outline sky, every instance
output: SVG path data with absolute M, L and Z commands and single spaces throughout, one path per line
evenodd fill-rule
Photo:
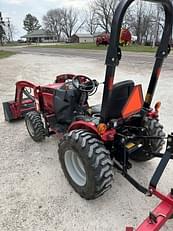
M 26 15 L 26 14 L 30 13 L 35 16 L 37 17 L 40 22 L 41 25 L 42 23 L 42 19 L 43 15 L 45 15 L 48 10 L 57 8 L 62 7 L 72 7 L 70 6 L 80 9 L 86 9 L 88 0 L 39 0 L 41 1 L 35 0 L 0 0 L 0 10 L 2 14 L 4 20 L 8 19 L 5 17 L 10 17 L 10 22 L 14 25 L 15 29 L 15 39 L 20 39 L 20 35 L 21 36 L 27 33 L 26 32 L 23 28 L 23 21 Z

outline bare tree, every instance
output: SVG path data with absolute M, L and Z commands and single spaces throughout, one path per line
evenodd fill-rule
M 0 42 L 2 46 L 3 44 L 3 40 L 5 36 L 5 32 L 2 25 L 0 25 Z
M 143 40 L 147 41 L 149 36 L 152 32 L 153 28 L 154 12 L 153 5 L 148 5 L 147 3 L 140 1 L 139 1 L 128 10 L 125 18 L 125 22 L 126 22 L 131 30 L 137 37 L 137 43 L 141 44 Z
M 73 8 L 63 8 L 62 11 L 62 29 L 63 33 L 68 37 L 66 38 L 70 38 L 76 27 L 78 22 L 78 12 Z M 80 26 L 79 26 L 76 31 L 80 29 Z
M 91 35 L 95 34 L 99 25 L 98 26 L 98 21 L 96 15 L 97 17 L 96 13 L 96 9 L 94 8 L 90 5 L 89 4 L 89 8 L 87 12 L 86 10 L 86 24 L 85 28 L 87 32 L 88 31 Z
M 164 28 L 163 23 L 165 18 L 164 13 L 163 7 L 158 5 L 157 5 L 154 17 L 153 18 L 153 24 L 154 22 L 153 29 L 153 47 L 155 47 L 156 43 L 160 42 L 159 41 L 160 34 L 163 32 L 163 26 Z
M 56 34 L 58 42 L 59 41 L 60 41 L 61 36 L 63 27 L 62 29 L 63 20 L 62 15 L 63 17 L 63 13 L 62 9 L 58 8 L 59 9 L 55 9 L 49 10 L 45 16 L 43 16 L 43 20 L 44 28 L 48 31 L 53 33 Z
M 144 7 L 144 3 L 140 1 L 141 2 L 137 2 L 137 3 L 133 8 L 128 11 L 129 15 L 128 16 L 130 17 L 125 19 L 128 21 L 128 22 L 130 26 L 133 30 L 135 34 L 137 37 L 137 43 L 141 43 L 142 41 L 142 37 L 143 31 L 142 33 L 143 20 L 142 22 L 144 15 L 145 10 Z
M 108 1 L 102 0 L 94 0 L 92 5 L 93 11 L 95 13 L 97 20 L 99 26 L 107 33 L 109 33 L 110 32 L 112 20 L 113 14 L 117 0 L 106 0 Z

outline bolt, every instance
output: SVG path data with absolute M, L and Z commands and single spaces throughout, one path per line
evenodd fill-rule
M 151 197 L 153 194 L 153 189 L 151 188 L 150 187 L 146 194 L 147 197 Z
M 169 143 L 173 142 L 172 141 L 172 137 L 169 137 L 168 140 Z
M 122 144 L 126 143 L 125 142 L 125 138 L 122 138 L 121 141 Z

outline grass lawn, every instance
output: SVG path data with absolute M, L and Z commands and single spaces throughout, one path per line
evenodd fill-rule
M 28 44 L 23 42 L 24 43 L 14 42 L 16 41 L 13 42 L 9 42 L 3 45 L 4 47 L 8 47 L 19 46 L 25 46 Z
M 0 59 L 8 57 L 12 55 L 17 54 L 15 52 L 7 51 L 0 50 Z
M 73 44 L 68 43 L 70 44 L 61 43 L 63 44 L 51 45 L 47 45 L 49 44 L 43 45 L 38 45 L 33 47 L 39 47 L 39 48 L 43 47 L 48 48 L 64 48 L 77 49 L 81 49 L 98 50 L 106 50 L 106 47 L 102 45 L 101 44 L 98 48 L 95 43 L 87 43 Z M 153 48 L 149 46 L 137 45 L 131 45 L 126 47 L 122 47 L 120 48 L 124 51 L 135 52 L 155 52 L 156 50 L 156 48 Z

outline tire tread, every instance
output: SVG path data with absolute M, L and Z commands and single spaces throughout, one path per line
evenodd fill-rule
M 46 135 L 43 122 L 42 121 L 40 113 L 39 113 L 35 111 L 30 111 L 32 112 L 28 112 L 25 117 L 25 121 L 26 125 L 28 131 L 32 139 L 37 142 L 40 142 L 44 140 Z M 34 131 L 34 135 L 31 135 L 27 126 L 27 122 L 26 121 L 29 120 L 32 126 Z
M 110 188 L 113 178 L 113 174 L 112 167 L 113 169 L 113 164 L 110 157 L 110 152 L 107 150 L 102 141 L 101 141 L 93 134 L 85 130 L 75 130 L 64 136 L 64 137 L 59 144 L 59 153 L 60 157 L 62 156 L 64 152 L 64 149 L 67 144 L 67 143 L 72 144 L 80 150 L 81 150 L 87 160 L 90 169 L 93 173 L 94 174 L 93 181 L 95 182 L 95 186 L 94 190 L 90 194 L 88 191 L 88 194 L 82 190 L 81 191 L 73 187 L 80 195 L 80 196 L 85 198 L 86 199 L 94 199 L 100 196 Z M 70 184 L 71 180 L 67 174 L 65 174 L 65 175 Z M 62 167 L 63 168 L 64 168 L 62 164 L 63 163 L 61 163 Z M 61 158 L 60 158 L 60 162 L 62 161 Z M 64 173 L 65 173 L 64 169 L 63 169 Z

